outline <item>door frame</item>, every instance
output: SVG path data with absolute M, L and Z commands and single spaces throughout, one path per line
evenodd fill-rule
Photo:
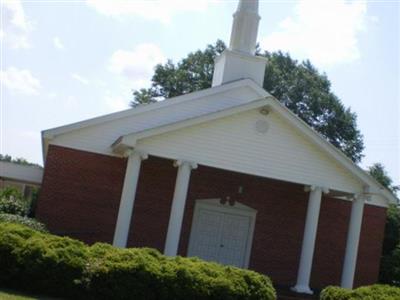
M 221 199 L 212 199 L 199 199 L 195 201 L 195 206 L 193 215 L 193 219 L 191 228 L 188 247 L 187 256 L 189 256 L 192 251 L 194 240 L 194 234 L 196 230 L 199 225 L 199 213 L 202 208 L 205 209 L 223 213 L 249 217 L 250 221 L 249 231 L 247 236 L 245 252 L 244 257 L 244 263 L 243 268 L 248 268 L 249 264 L 253 240 L 255 225 L 257 210 L 250 207 L 239 202 L 235 201 L 234 205 L 230 205 L 227 200 L 227 202 L 223 204 L 221 203 Z

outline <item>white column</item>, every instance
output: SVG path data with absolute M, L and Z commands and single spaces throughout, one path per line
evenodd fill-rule
M 125 175 L 122 193 L 120 203 L 114 237 L 113 241 L 113 245 L 117 247 L 126 247 L 127 243 L 133 210 L 136 193 L 137 186 L 141 164 L 142 160 L 147 158 L 147 155 L 132 150 L 128 150 L 125 156 L 128 156 L 128 160 Z
M 191 170 L 197 168 L 197 165 L 193 163 L 185 161 L 177 161 L 173 164 L 178 167 L 177 177 L 176 180 L 174 193 L 171 210 L 167 234 L 164 251 L 164 254 L 170 256 L 176 256 L 177 254 L 182 224 L 185 206 L 189 184 L 190 178 Z
M 294 291 L 300 293 L 313 294 L 312 290 L 310 289 L 309 284 L 312 267 L 315 244 L 316 237 L 318 226 L 318 222 L 320 210 L 322 194 L 322 188 L 313 186 L 309 188 L 310 192 L 309 197 L 307 213 L 304 232 L 300 262 L 298 272 L 297 281 L 296 285 L 291 289 Z
M 354 199 L 352 205 L 350 220 L 347 238 L 346 249 L 343 268 L 341 282 L 341 287 L 350 289 L 353 287 L 353 283 L 356 267 L 358 252 L 358 248 L 360 237 L 363 216 L 364 204 L 364 196 L 359 196 Z

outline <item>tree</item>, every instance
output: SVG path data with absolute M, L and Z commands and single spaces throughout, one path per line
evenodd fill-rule
M 175 64 L 169 59 L 165 65 L 160 64 L 155 67 L 155 72 L 152 78 L 152 83 L 150 89 L 142 89 L 133 92 L 134 98 L 130 106 L 135 106 L 177 96 L 184 94 L 211 87 L 215 57 L 223 52 L 226 47 L 222 41 L 218 40 L 215 45 L 208 45 L 204 51 L 199 50 L 193 53 L 189 53 L 188 56 Z
M 393 180 L 389 176 L 386 171 L 383 165 L 379 163 L 376 163 L 369 167 L 369 171 L 370 175 L 376 179 L 381 185 L 388 189 L 394 194 L 396 194 L 396 192 L 400 190 L 400 186 L 397 186 L 393 185 Z
M 280 52 L 270 53 L 257 48 L 256 54 L 265 57 L 269 60 L 266 69 L 263 87 L 317 131 L 355 162 L 359 162 L 362 157 L 362 152 L 364 148 L 362 136 L 357 127 L 355 114 L 349 108 L 345 108 L 339 99 L 331 90 L 331 84 L 325 74 L 321 74 L 309 61 L 299 62 L 293 59 L 287 54 Z M 222 41 L 218 40 L 214 45 L 208 45 L 205 50 L 189 53 L 187 57 L 175 64 L 170 60 L 164 65 L 160 64 L 156 66 L 152 81 L 151 87 L 133 92 L 134 99 L 131 103 L 132 106 L 153 102 L 211 87 L 215 57 L 223 52 L 226 47 Z
M 398 206 L 392 203 L 387 210 L 387 214 L 382 252 L 380 272 L 380 282 L 390 284 L 400 285 L 400 268 L 398 264 L 400 263 L 400 210 Z M 375 178 L 381 185 L 388 189 L 394 194 L 400 189 L 400 187 L 393 184 L 393 180 L 387 173 L 383 165 L 379 163 L 376 163 L 370 166 L 368 170 L 371 176 Z
M 381 283 L 392 284 L 400 285 L 400 210 L 397 205 L 391 204 L 388 209 L 385 230 L 380 268 L 379 280 Z

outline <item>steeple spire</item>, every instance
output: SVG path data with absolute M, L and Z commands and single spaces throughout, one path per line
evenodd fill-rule
M 259 5 L 258 0 L 240 0 L 238 6 L 237 11 L 233 14 L 234 19 L 232 27 L 231 37 L 230 42 L 230 50 L 237 51 L 253 55 L 255 52 L 257 39 L 258 27 L 260 17 L 258 14 L 258 7 Z
M 219 56 L 215 60 L 214 72 L 212 86 L 216 86 L 237 80 L 244 79 L 251 79 L 260 86 L 263 86 L 266 63 L 265 57 L 255 56 L 258 28 L 260 17 L 258 14 L 258 8 L 259 4 L 258 0 L 240 0 L 236 11 L 233 16 L 233 22 L 230 42 L 230 46 Z

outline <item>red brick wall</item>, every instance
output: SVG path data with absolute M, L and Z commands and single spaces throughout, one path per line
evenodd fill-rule
M 297 275 L 308 197 L 302 186 L 253 176 L 201 166 L 192 172 L 185 212 L 179 249 L 179 254 L 186 255 L 195 201 L 199 199 L 229 197 L 258 210 L 250 261 L 250 268 L 269 275 L 277 285 L 294 285 Z M 49 150 L 38 210 L 39 218 L 49 224 L 49 228 L 55 232 L 64 233 L 91 242 L 98 240 L 110 242 L 113 235 L 126 164 L 126 160 L 53 146 Z M 172 166 L 173 161 L 152 157 L 142 163 L 128 246 L 147 246 L 163 251 L 177 170 Z M 341 274 L 351 202 L 334 199 L 323 198 L 312 273 L 311 285 L 316 288 L 331 284 L 339 284 Z M 365 211 L 356 280 L 356 284 L 367 284 L 375 282 L 377 278 L 386 209 L 367 205 Z M 238 193 L 239 186 L 243 186 L 243 194 Z
M 172 201 L 177 170 L 173 165 L 172 161 L 165 160 L 158 158 L 152 157 L 142 162 L 142 169 L 144 171 L 140 173 L 139 180 L 132 219 L 130 233 L 128 239 L 128 247 L 151 247 L 163 252 L 168 225 L 171 205 Z
M 42 187 L 40 193 L 36 214 L 37 218 L 45 223 L 52 232 L 63 235 L 68 235 L 90 243 L 98 241 L 107 242 L 112 242 L 122 188 L 127 160 L 103 155 L 50 145 L 47 156 L 45 167 Z
M 282 284 L 293 284 L 296 277 L 302 239 L 307 201 L 307 195 L 303 190 L 302 186 L 236 173 L 201 166 L 192 173 L 180 245 L 180 254 L 186 254 L 195 200 L 200 199 L 230 197 L 257 210 L 257 215 L 250 261 L 250 268 L 262 273 L 269 274 L 275 282 Z M 238 194 L 239 186 L 243 186 L 243 194 Z
M 329 198 L 323 198 L 321 206 L 319 222 L 313 265 L 311 280 L 311 286 L 325 286 L 331 284 L 339 285 L 340 284 L 346 244 L 348 223 L 351 210 L 351 202 Z
M 368 205 L 366 205 L 364 211 L 361 236 L 359 247 L 358 260 L 356 269 L 355 286 L 359 286 L 371 284 L 376 282 L 378 278 L 379 268 L 379 261 L 382 251 L 382 244 L 384 236 L 384 229 L 386 221 L 386 208 L 379 207 Z

